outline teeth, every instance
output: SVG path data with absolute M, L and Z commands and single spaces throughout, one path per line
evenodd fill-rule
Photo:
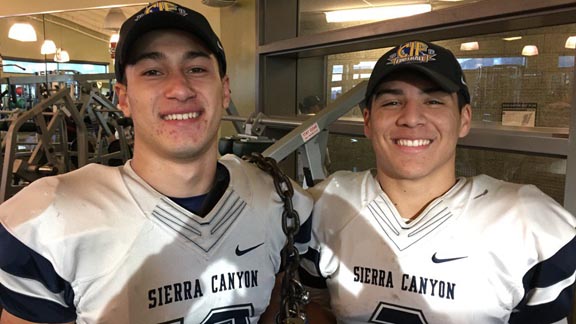
M 429 145 L 431 141 L 427 139 L 407 140 L 409 139 L 399 139 L 401 140 L 397 140 L 397 144 L 401 146 L 415 147 Z
M 199 112 L 189 112 L 191 113 L 177 114 L 170 114 L 163 117 L 164 120 L 186 120 L 194 118 L 198 118 L 200 114 Z

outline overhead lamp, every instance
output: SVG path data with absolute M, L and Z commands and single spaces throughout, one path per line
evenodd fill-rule
M 523 47 L 522 51 L 522 55 L 525 56 L 534 56 L 539 54 L 538 51 L 538 49 L 536 45 L 527 45 Z
M 461 43 L 460 50 L 463 51 L 468 51 L 479 50 L 479 46 L 478 42 L 474 41 L 475 42 L 471 42 Z
M 522 39 L 522 36 L 511 36 L 513 37 L 509 37 L 503 38 L 503 40 L 508 41 L 513 41 Z
M 569 37 L 568 37 L 565 43 L 565 48 L 574 49 L 576 48 L 576 36 L 571 36 Z
M 65 50 L 63 50 L 60 48 L 58 48 L 54 56 L 54 61 L 60 63 L 64 63 L 70 61 L 69 53 Z
M 24 42 L 33 42 L 37 41 L 36 31 L 31 24 L 27 23 L 14 23 L 9 30 L 8 38 Z
M 103 27 L 105 29 L 115 30 L 119 30 L 121 26 L 126 19 L 126 17 L 121 9 L 122 8 L 111 8 L 108 13 L 105 17 Z
M 41 54 L 45 55 L 54 54 L 56 53 L 56 46 L 53 40 L 45 40 L 42 45 L 41 48 Z
M 46 16 L 42 15 L 43 27 L 43 35 L 44 41 L 41 47 L 41 54 L 44 55 L 55 54 L 56 52 L 56 46 L 53 40 L 46 39 L 46 30 L 45 17 Z
M 431 4 L 414 4 L 412 5 L 408 5 L 386 6 L 363 8 L 343 10 L 332 11 L 324 13 L 328 23 L 339 22 L 362 21 L 378 21 L 391 19 L 410 16 L 423 13 L 431 12 Z

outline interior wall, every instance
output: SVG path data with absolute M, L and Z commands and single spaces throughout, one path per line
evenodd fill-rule
M 232 94 L 232 98 L 241 116 L 247 116 L 256 110 L 256 24 L 256 2 L 252 0 L 240 0 L 233 6 L 221 9 L 221 38 L 227 57 L 228 74 L 230 78 L 230 83 Z M 234 135 L 236 133 L 231 122 L 222 122 L 221 134 L 224 136 Z
M 43 27 L 41 15 L 35 15 L 36 19 L 22 18 L 6 18 L 0 19 L 0 39 L 0 54 L 4 57 L 10 57 L 35 60 L 44 60 L 44 56 L 40 52 L 41 46 L 43 42 Z M 96 39 L 87 35 L 68 28 L 46 22 L 46 38 L 54 41 L 57 47 L 60 47 L 68 51 L 72 60 L 98 62 L 111 62 L 108 46 L 106 41 Z M 21 42 L 8 38 L 8 31 L 11 25 L 19 20 L 29 22 L 33 26 L 36 31 L 38 40 L 35 42 Z M 47 59 L 52 61 L 54 55 L 49 55 Z M 105 35 L 100 36 L 105 40 Z M 70 27 L 75 28 L 75 26 Z

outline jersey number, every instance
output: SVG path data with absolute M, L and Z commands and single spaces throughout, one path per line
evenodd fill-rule
M 243 304 L 232 306 L 212 309 L 201 323 L 202 324 L 209 324 L 224 323 L 245 324 L 250 324 L 250 319 L 254 314 L 254 309 L 252 304 Z
M 391 304 L 380 302 L 377 308 L 370 319 L 370 323 L 402 324 L 427 324 L 425 317 L 421 310 L 414 309 Z

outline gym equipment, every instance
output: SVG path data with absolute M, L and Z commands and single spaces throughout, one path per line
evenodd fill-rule
M 327 176 L 327 172 L 324 166 L 324 161 L 326 158 L 326 153 L 328 130 L 329 126 L 349 111 L 363 102 L 367 81 L 363 81 L 347 92 L 341 95 L 333 102 L 316 114 L 302 121 L 288 118 L 278 119 L 280 118 L 271 119 L 260 116 L 258 120 L 258 125 L 265 125 L 270 128 L 292 129 L 291 131 L 276 141 L 262 152 L 263 156 L 272 158 L 279 162 L 294 152 L 298 152 L 307 186 L 311 186 L 316 182 L 323 179 Z M 251 118 L 240 117 L 229 112 L 230 116 L 223 116 L 224 120 L 237 122 L 244 121 L 244 123 L 248 122 Z
M 72 167 L 68 146 L 68 136 L 65 125 L 65 118 L 70 118 L 75 125 L 75 134 L 78 144 L 78 167 L 87 164 L 87 139 L 86 128 L 80 115 L 67 89 L 62 90 L 42 101 L 31 109 L 22 113 L 11 122 L 5 137 L 4 153 L 0 183 L 0 203 L 12 196 L 29 183 L 41 177 L 70 171 Z M 19 150 L 19 135 L 22 134 L 23 126 L 33 120 L 37 128 L 35 135 L 37 143 L 31 144 L 31 151 L 23 152 Z
M 223 155 L 232 153 L 240 157 L 256 152 L 260 153 L 275 142 L 276 140 L 263 136 L 266 126 L 262 124 L 262 120 L 265 116 L 261 113 L 253 113 L 246 119 L 241 122 L 237 120 L 231 120 L 238 134 L 233 136 L 221 137 L 218 144 L 218 148 L 220 155 Z M 231 116 L 239 116 L 235 105 L 233 101 L 231 101 L 227 109 L 227 113 Z
M 91 90 L 89 95 L 85 96 L 80 109 L 80 115 L 83 116 L 88 129 L 89 141 L 96 148 L 94 154 L 88 157 L 88 163 L 97 163 L 109 165 L 121 165 L 131 158 L 132 154 L 132 122 L 130 118 L 124 117 L 122 111 L 116 108 L 114 104 L 96 90 Z

